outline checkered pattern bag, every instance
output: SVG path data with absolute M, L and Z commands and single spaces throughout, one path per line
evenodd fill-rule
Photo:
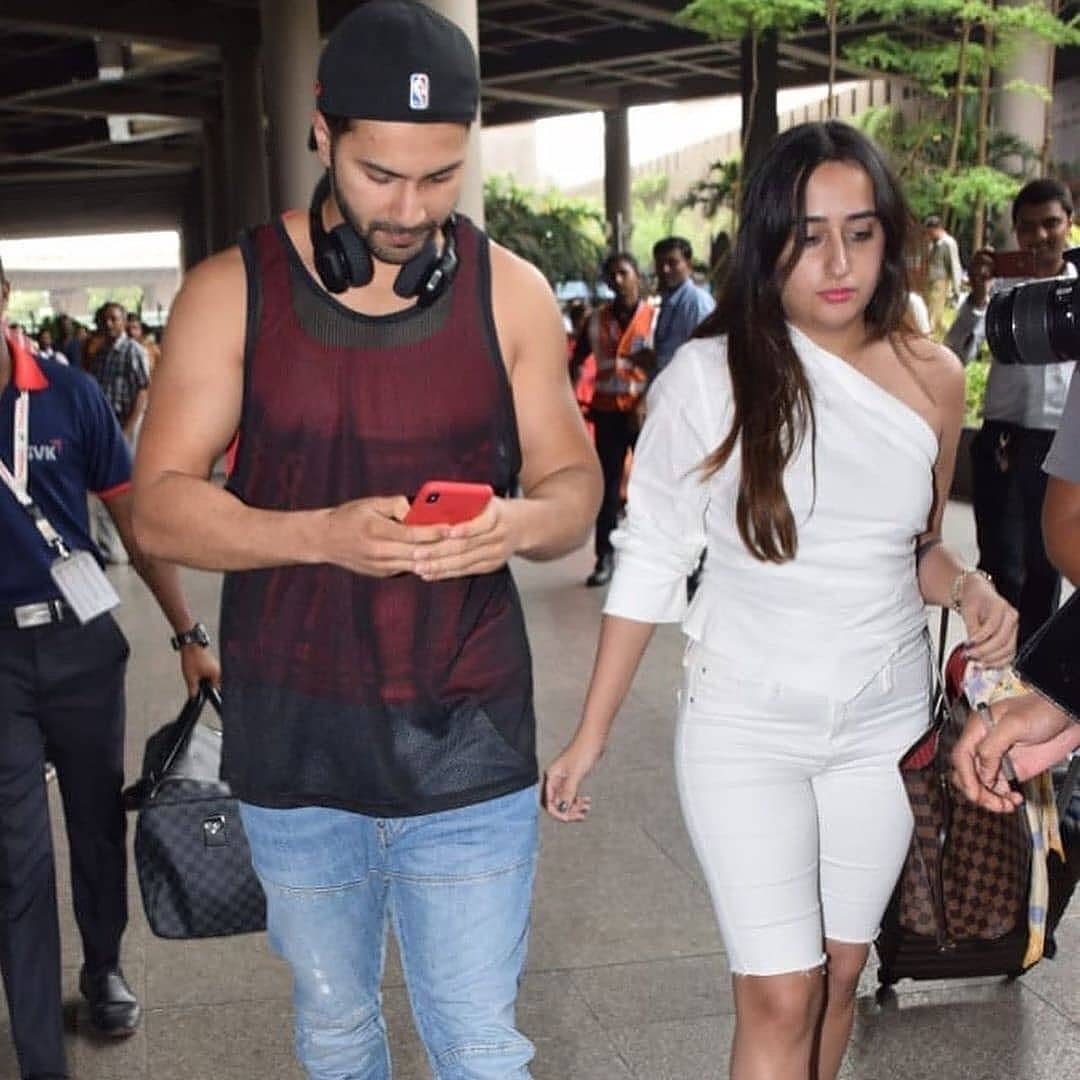
M 897 889 L 899 926 L 905 931 L 934 939 L 940 949 L 967 940 L 994 941 L 1027 925 L 1032 847 L 1031 834 L 1022 814 L 996 814 L 970 803 L 950 784 L 950 755 L 964 723 L 964 708 L 944 686 L 935 687 L 932 727 L 901 758 L 900 769 L 915 820 L 915 831 Z
M 152 736 L 145 751 L 142 779 L 125 793 L 128 807 L 138 810 L 134 845 L 137 874 L 148 923 L 157 936 L 176 939 L 213 937 L 260 931 L 266 926 L 265 896 L 251 866 L 249 845 L 240 820 L 237 801 L 220 777 L 221 734 L 198 721 L 208 700 L 220 713 L 220 698 L 216 690 L 205 683 L 177 718 Z

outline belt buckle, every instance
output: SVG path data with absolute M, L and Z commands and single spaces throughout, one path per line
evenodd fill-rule
M 53 612 L 48 603 L 36 603 L 14 607 L 13 612 L 16 625 L 19 629 L 27 629 L 51 624 L 53 620 Z

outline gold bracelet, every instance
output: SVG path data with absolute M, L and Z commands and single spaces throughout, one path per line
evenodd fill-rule
M 949 605 L 952 610 L 958 614 L 961 614 L 961 602 L 963 587 L 968 577 L 974 574 L 981 577 L 992 585 L 992 577 L 980 568 L 969 567 L 961 570 L 954 580 L 951 587 Z

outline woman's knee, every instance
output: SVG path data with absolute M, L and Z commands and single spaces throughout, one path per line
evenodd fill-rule
M 809 1033 L 815 1026 L 824 998 L 824 968 L 818 967 L 809 970 L 779 975 L 762 976 L 742 975 L 735 978 L 736 1003 L 742 1019 L 777 1032 L 789 1032 L 794 1038 Z
M 840 943 L 831 941 L 826 944 L 827 962 L 826 971 L 828 996 L 830 1001 L 854 999 L 861 974 L 869 955 L 869 946 L 857 943 Z

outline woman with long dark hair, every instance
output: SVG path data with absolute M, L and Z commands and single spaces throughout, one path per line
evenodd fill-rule
M 545 806 L 560 821 L 581 821 L 590 807 L 579 786 L 597 761 L 656 623 L 681 621 L 689 640 L 676 736 L 676 775 L 685 822 L 707 880 L 732 971 L 737 1019 L 729 1074 L 736 1080 L 821 1080 L 836 1077 L 850 1033 L 858 978 L 908 847 L 912 824 L 896 761 L 927 724 L 930 674 L 924 603 L 951 604 L 962 614 L 971 658 L 996 667 L 1014 654 L 1016 615 L 984 576 L 960 564 L 939 540 L 964 408 L 963 370 L 949 352 L 917 333 L 908 323 L 905 245 L 909 214 L 899 188 L 874 145 L 850 126 L 833 122 L 798 126 L 779 136 L 746 184 L 738 234 L 717 310 L 655 381 L 632 475 L 627 521 L 615 539 L 619 553 L 579 731 L 546 773 Z M 701 585 L 687 610 L 685 580 L 708 547 Z

